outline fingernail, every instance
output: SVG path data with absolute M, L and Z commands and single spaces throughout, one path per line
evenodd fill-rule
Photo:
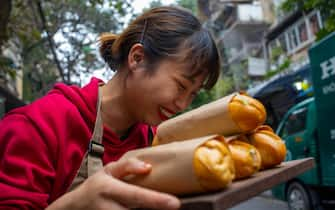
M 178 200 L 172 199 L 167 202 L 167 207 L 170 209 L 179 209 L 180 207 L 180 202 Z
M 139 161 L 136 163 L 137 167 L 142 168 L 150 168 L 151 166 L 151 165 L 142 161 Z
M 138 161 L 136 164 L 137 167 L 141 168 L 145 168 L 146 167 L 146 163 L 141 161 Z

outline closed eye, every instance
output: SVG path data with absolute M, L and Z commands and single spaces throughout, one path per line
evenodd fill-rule
M 182 82 L 177 81 L 179 91 L 180 90 L 181 91 L 185 91 L 187 89 L 186 86 L 181 83 Z

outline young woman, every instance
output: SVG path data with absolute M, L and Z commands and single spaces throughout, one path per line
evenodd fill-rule
M 198 20 L 189 12 L 181 8 L 169 7 L 159 7 L 146 12 L 133 21 L 120 35 L 105 34 L 100 37 L 100 51 L 103 58 L 116 73 L 106 84 L 94 77 L 89 84 L 82 88 L 58 83 L 47 95 L 31 104 L 13 111 L 6 115 L 0 123 L 0 209 L 124 209 L 131 208 L 176 209 L 181 205 L 176 197 L 131 185 L 121 181 L 124 176 L 131 174 L 143 174 L 150 173 L 151 166 L 138 160 L 123 162 L 117 160 L 126 152 L 133 149 L 149 146 L 153 127 L 186 108 L 201 88 L 210 89 L 218 79 L 220 64 L 217 48 L 209 32 L 202 28 Z

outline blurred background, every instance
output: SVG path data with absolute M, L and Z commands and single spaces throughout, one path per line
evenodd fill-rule
M 315 90 L 326 87 L 329 93 L 335 94 L 335 31 L 335 1 L 331 0 L 47 0 L 0 0 L 0 117 L 10 110 L 31 102 L 44 95 L 58 82 L 84 86 L 93 75 L 107 81 L 113 76 L 113 72 L 105 65 L 99 56 L 97 38 L 103 32 L 120 33 L 130 21 L 145 10 L 162 5 L 178 5 L 189 9 L 199 18 L 205 28 L 211 31 L 217 43 L 222 59 L 222 67 L 219 81 L 211 91 L 201 91 L 189 109 L 194 108 L 227 95 L 235 91 L 244 91 L 258 99 L 265 105 L 267 112 L 267 123 L 285 140 L 288 150 L 287 160 L 309 157 L 314 157 L 317 163 L 315 168 L 305 174 L 279 186 L 233 208 L 234 210 L 245 209 L 320 209 L 334 209 L 335 196 L 335 140 L 334 113 L 335 96 L 315 97 L 315 104 L 321 103 L 315 109 L 314 96 L 321 95 Z M 317 72 L 321 72 L 320 65 L 332 74 L 327 81 L 313 86 L 313 80 L 318 82 Z M 310 57 L 309 50 L 313 46 L 317 53 Z M 298 125 L 292 120 L 299 120 Z

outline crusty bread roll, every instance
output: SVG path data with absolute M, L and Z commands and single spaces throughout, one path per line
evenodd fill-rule
M 204 189 L 209 190 L 214 190 L 221 189 L 228 185 L 234 178 L 235 174 L 234 166 L 230 152 L 227 146 L 223 140 L 221 141 L 213 139 L 206 142 L 196 149 L 194 156 L 193 162 L 194 166 L 194 170 L 199 181 L 201 185 Z
M 242 135 L 231 138 L 228 142 L 229 149 L 231 152 L 234 163 L 235 169 L 235 179 L 240 179 L 249 177 L 260 169 L 261 165 L 261 158 L 260 154 L 256 148 L 252 145 L 248 143 L 246 143 L 247 139 L 244 135 Z
M 285 159 L 286 153 L 286 149 L 285 142 L 277 135 L 273 132 L 272 128 L 266 125 L 262 125 L 262 126 L 257 127 L 254 131 L 249 134 L 248 133 L 248 138 L 251 144 L 255 146 L 260 153 L 262 161 L 261 168 L 264 169 L 270 168 L 281 163 Z
M 227 186 L 234 179 L 235 173 L 234 164 L 229 150 L 223 136 L 214 135 L 199 138 L 150 147 L 129 151 L 119 160 L 121 161 L 133 158 L 139 159 L 152 165 L 152 169 L 149 174 L 141 175 L 131 175 L 124 178 L 124 181 L 147 188 L 163 192 L 177 195 L 181 195 L 220 190 Z
M 182 114 L 176 117 L 163 122 L 158 126 L 156 135 L 155 136 L 152 145 L 156 145 L 165 144 L 170 142 L 196 138 L 203 136 L 217 134 L 225 136 L 229 136 L 252 131 L 254 129 L 258 126 L 264 123 L 266 116 L 266 112 L 264 107 L 260 102 L 245 94 L 235 93 L 210 103 L 204 105 L 198 108 Z
M 242 94 L 238 94 L 234 96 L 232 100 L 229 104 L 229 112 L 234 122 L 236 122 L 242 132 L 245 132 L 250 131 L 261 125 L 265 122 L 266 116 L 266 111 L 262 103 L 255 99 L 243 93 Z

